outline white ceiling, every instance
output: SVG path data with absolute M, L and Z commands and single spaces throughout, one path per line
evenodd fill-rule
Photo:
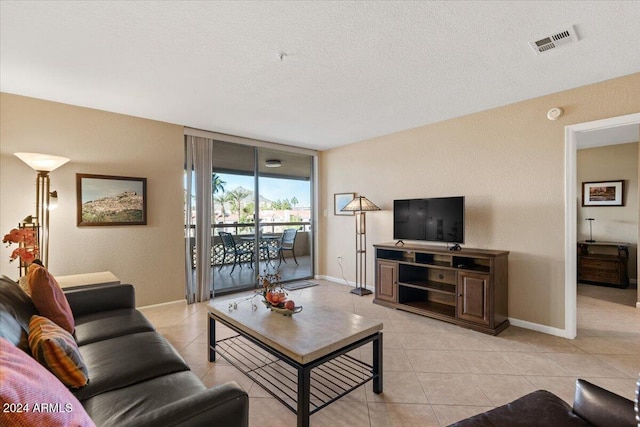
M 317 149 L 334 147 L 629 74 L 640 72 L 640 1 L 434 1 L 430 2 L 368 1 L 295 2 L 291 1 L 229 2 L 143 1 L 1 1 L 0 6 L 0 87 L 2 91 L 180 124 L 202 129 Z M 536 56 L 527 43 L 563 30 L 574 24 L 581 41 Z

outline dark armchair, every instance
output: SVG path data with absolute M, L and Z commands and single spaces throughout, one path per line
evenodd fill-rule
M 218 232 L 222 242 L 224 250 L 223 259 L 219 269 L 220 270 L 225 263 L 227 259 L 228 255 L 233 256 L 233 266 L 231 270 L 230 274 L 232 274 L 234 270 L 236 265 L 240 263 L 242 269 L 241 257 L 246 255 L 249 256 L 250 268 L 254 269 L 253 268 L 253 264 L 254 256 L 253 251 L 243 249 L 238 247 L 232 234 L 227 232 Z
M 291 251 L 296 265 L 298 265 L 294 250 L 296 235 L 297 237 L 297 229 L 285 229 L 283 233 L 280 241 L 278 245 L 277 249 L 279 260 L 279 266 L 284 260 L 286 264 L 286 261 L 283 252 L 286 251 Z

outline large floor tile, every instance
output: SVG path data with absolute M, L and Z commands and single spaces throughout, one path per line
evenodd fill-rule
M 628 375 L 596 356 L 591 354 L 578 354 L 556 353 L 549 353 L 548 356 L 558 364 L 573 374 L 580 377 L 608 377 L 619 378 L 628 377 Z
M 408 358 L 415 372 L 424 372 L 449 373 L 464 372 L 462 365 L 455 357 L 454 359 L 452 352 L 445 350 L 405 350 Z
M 633 354 L 603 354 L 597 355 L 598 358 L 633 378 L 637 378 L 640 373 L 640 353 Z
M 556 376 L 571 376 L 572 373 L 559 365 L 543 353 L 506 352 L 501 354 L 502 358 L 513 367 L 518 374 L 525 375 Z
M 431 373 L 418 373 L 417 377 L 424 390 L 430 404 L 440 404 L 480 406 L 488 406 L 492 405 L 488 398 L 474 382 L 471 374 L 453 374 Z
M 415 373 L 411 372 L 394 372 L 384 376 L 383 393 L 377 394 L 374 393 L 371 386 L 365 386 L 367 401 L 372 402 L 410 403 L 417 403 L 426 404 L 428 401 Z
M 366 427 L 371 425 L 368 410 L 368 404 L 365 402 L 352 402 L 340 400 L 322 409 L 311 416 L 310 424 L 315 427 L 333 427 L 338 426 L 361 427 Z
M 455 359 L 459 363 L 463 370 L 462 372 L 481 374 L 517 374 L 518 372 L 516 368 L 515 368 L 504 359 L 501 354 L 496 352 L 476 351 L 453 351 L 452 353 Z
M 510 402 L 536 390 L 533 384 L 524 377 L 519 375 L 473 375 L 472 379 L 488 398 L 494 406 L 499 406 Z
M 489 406 L 485 407 L 479 406 L 451 405 L 437 405 L 433 404 L 432 408 L 438 419 L 440 426 L 446 426 L 467 418 L 487 411 L 493 408 L 493 406 Z
M 370 427 L 439 427 L 440 425 L 430 405 L 424 404 L 377 403 L 370 402 L 368 405 L 371 422 Z
M 570 340 L 513 326 L 494 337 L 448 323 L 402 311 L 374 305 L 372 295 L 361 297 L 351 294 L 348 287 L 342 284 L 318 280 L 319 286 L 289 292 L 289 297 L 305 306 L 323 304 L 334 310 L 344 311 L 379 320 L 384 324 L 384 393 L 374 394 L 371 381 L 311 416 L 311 426 L 444 426 L 511 401 L 537 389 L 546 389 L 572 404 L 576 377 L 584 379 L 633 400 L 640 366 L 640 311 L 631 305 L 620 305 L 615 299 L 632 297 L 633 291 L 611 296 L 606 288 L 578 286 L 578 339 Z M 214 364 L 207 361 L 208 325 L 208 302 L 186 305 L 183 301 L 141 309 L 154 326 L 168 339 L 208 387 L 232 380 L 238 382 L 250 395 L 250 426 L 284 427 L 296 425 L 296 416 L 261 387 L 220 357 Z M 372 345 L 368 344 L 351 352 L 353 356 L 370 364 L 372 357 Z M 218 323 L 215 330 L 218 339 L 236 335 L 233 331 Z

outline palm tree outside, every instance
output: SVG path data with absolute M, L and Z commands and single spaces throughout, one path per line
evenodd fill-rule
M 230 198 L 228 193 L 221 193 L 223 194 L 218 194 L 213 197 L 214 202 L 220 204 L 221 208 L 221 215 L 223 219 L 223 222 L 226 217 L 225 203 L 230 202 Z
M 221 179 L 216 173 L 213 173 L 212 178 L 212 188 L 213 194 L 215 194 L 219 192 L 223 192 L 224 194 L 225 189 L 224 187 L 227 183 Z
M 241 187 L 239 187 L 227 193 L 228 197 L 229 196 L 231 204 L 232 212 L 234 211 L 238 213 L 238 217 L 239 219 L 242 211 L 242 205 L 241 207 L 242 200 L 249 196 L 251 193 L 247 190 Z

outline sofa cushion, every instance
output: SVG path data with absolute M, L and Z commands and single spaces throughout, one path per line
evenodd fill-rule
M 121 426 L 126 421 L 132 422 L 136 417 L 183 398 L 191 396 L 206 389 L 202 383 L 192 371 L 183 371 L 148 380 L 122 389 L 115 390 L 98 395 L 84 401 L 83 405 L 94 421 L 101 426 Z
M 120 336 L 141 332 L 154 331 L 153 325 L 147 320 L 143 314 L 134 309 L 122 309 L 118 310 L 109 310 L 81 316 L 75 319 L 76 328 L 75 333 L 76 339 L 79 345 L 83 345 Z
M 538 390 L 502 406 L 466 419 L 452 425 L 449 427 L 495 427 L 499 426 L 520 427 L 543 427 L 556 426 L 571 427 L 590 426 L 586 422 L 572 412 L 572 408 L 565 402 L 555 395 L 545 390 Z
M 95 425 L 79 402 L 65 386 L 48 371 L 25 353 L 3 338 L 0 338 L 0 395 L 0 405 L 11 410 L 3 411 L 2 416 L 2 425 L 43 427 L 50 426 L 65 426 L 86 427 Z M 24 412 L 19 412 L 17 408 L 21 408 Z
M 88 372 L 73 336 L 68 332 L 50 320 L 42 316 L 34 315 L 30 321 L 29 343 L 33 357 L 56 376 L 66 387 L 77 388 L 85 386 L 88 382 Z
M 18 346 L 23 336 L 23 330 L 12 307 L 7 306 L 0 302 L 0 337 L 5 338 L 14 345 Z
M 87 386 L 74 392 L 77 398 L 82 401 L 102 393 L 135 384 L 167 374 L 189 370 L 188 366 L 172 346 L 157 332 L 143 332 L 100 341 L 80 346 L 80 351 L 89 371 L 91 380 Z
M 40 315 L 48 318 L 69 332 L 73 333 L 75 325 L 72 311 L 62 290 L 53 276 L 43 267 L 36 264 L 30 264 L 28 271 L 27 278 L 31 292 L 31 298 Z
M 30 297 L 20 288 L 16 282 L 5 276 L 0 276 L 0 301 L 5 307 L 2 313 L 1 322 L 0 335 L 7 339 L 15 345 L 17 345 L 25 352 L 29 353 L 29 348 L 27 338 L 31 316 L 38 314 L 36 308 L 32 302 Z M 20 337 L 17 342 L 15 323 L 11 319 L 18 323 L 21 330 Z

